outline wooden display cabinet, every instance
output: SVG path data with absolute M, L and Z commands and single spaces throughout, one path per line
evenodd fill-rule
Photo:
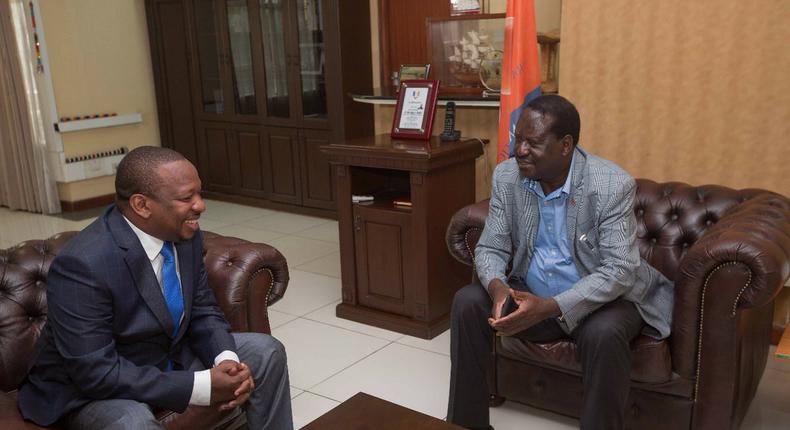
M 370 93 L 372 89 L 369 0 L 309 0 L 297 1 L 217 0 L 145 0 L 160 133 L 162 145 L 179 151 L 197 167 L 207 197 L 322 216 L 334 217 L 335 199 L 330 167 L 318 148 L 323 145 L 342 142 L 347 138 L 373 135 L 373 110 L 371 105 L 352 102 L 345 94 L 352 92 Z
M 337 307 L 336 316 L 418 337 L 430 339 L 449 328 L 450 307 L 454 293 L 470 281 L 470 270 L 452 258 L 445 245 L 445 232 L 451 216 L 460 208 L 475 201 L 475 159 L 484 152 L 480 140 L 441 142 L 436 136 L 429 141 L 392 140 L 387 134 L 320 147 L 331 164 L 335 181 L 340 234 L 342 289 L 342 302 Z M 369 195 L 375 198 L 372 202 L 352 203 L 352 195 Z M 395 205 L 395 201 L 411 202 L 411 206 Z

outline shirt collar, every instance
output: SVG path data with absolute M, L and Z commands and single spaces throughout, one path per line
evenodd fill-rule
M 133 224 L 129 219 L 123 216 L 124 220 L 128 223 L 139 240 L 149 260 L 152 261 L 158 256 L 163 246 L 164 241 L 146 233 Z
M 572 179 L 573 168 L 575 160 L 576 154 L 575 147 L 572 154 L 572 158 L 569 171 L 566 180 L 560 190 L 561 194 L 569 195 L 571 191 Z M 546 197 L 543 192 L 542 188 L 540 186 L 539 181 L 523 178 L 523 182 L 526 187 L 536 194 L 542 197 Z M 549 194 L 550 195 L 556 193 L 556 190 Z

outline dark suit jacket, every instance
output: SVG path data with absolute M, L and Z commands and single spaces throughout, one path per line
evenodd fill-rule
M 47 284 L 48 316 L 38 346 L 39 358 L 18 393 L 18 405 L 24 417 L 42 425 L 50 425 L 69 412 L 93 400 L 115 398 L 131 399 L 179 412 L 187 408 L 193 386 L 193 372 L 185 370 L 198 358 L 209 369 L 215 357 L 224 350 L 236 351 L 229 325 L 217 305 L 213 292 L 208 286 L 202 255 L 202 236 L 199 231 L 193 239 L 176 244 L 186 314 L 179 330 L 173 337 L 174 326 L 150 262 L 139 240 L 113 204 L 94 222 L 76 236 L 54 260 L 49 271 Z M 165 372 L 168 360 L 174 363 L 174 370 Z

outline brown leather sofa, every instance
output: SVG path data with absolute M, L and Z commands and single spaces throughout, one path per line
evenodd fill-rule
M 33 364 L 36 354 L 35 343 L 47 318 L 46 282 L 49 266 L 56 255 L 77 232 L 64 232 L 45 240 L 26 241 L 6 250 L 0 250 L 0 389 L 0 429 L 42 429 L 29 421 L 23 421 L 16 405 L 16 390 Z M 282 298 L 289 280 L 289 273 L 285 257 L 271 246 L 204 232 L 204 257 L 210 286 L 214 289 L 216 297 L 234 331 L 270 333 L 267 307 Z M 240 409 L 221 414 L 207 407 L 190 407 L 182 414 L 159 410 L 156 417 L 169 429 L 237 429 L 247 422 Z
M 671 336 L 662 342 L 641 335 L 632 344 L 632 386 L 626 412 L 626 427 L 633 429 L 731 429 L 739 426 L 754 396 L 768 357 L 774 299 L 790 275 L 790 200 L 777 194 L 757 189 L 735 190 L 719 186 L 692 186 L 681 183 L 661 183 L 640 179 L 634 210 L 639 225 L 637 242 L 643 258 L 675 282 L 676 292 Z M 578 418 L 583 389 L 575 347 L 569 339 L 537 344 L 506 337 L 494 342 L 490 380 L 492 407 L 508 399 Z M 449 251 L 460 261 L 472 267 L 474 250 L 488 213 L 488 200 L 461 209 L 452 218 L 446 237 Z

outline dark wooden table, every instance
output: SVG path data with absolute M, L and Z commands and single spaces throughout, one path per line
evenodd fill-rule
M 367 394 L 360 392 L 304 427 L 303 430 L 439 430 L 463 430 L 463 428 Z

